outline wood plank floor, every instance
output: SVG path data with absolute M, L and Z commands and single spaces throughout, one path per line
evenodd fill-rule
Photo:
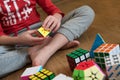
M 109 43 L 120 43 L 120 25 L 120 0 L 59 0 L 59 1 L 55 3 L 63 12 L 67 13 L 72 10 L 83 5 L 87 5 L 91 6 L 94 10 L 96 14 L 95 19 L 93 23 L 87 31 L 83 34 L 81 36 L 78 40 L 79 40 L 81 44 L 78 47 L 65 50 L 57 51 L 56 54 L 51 57 L 48 62 L 44 68 L 48 69 L 52 71 L 56 74 L 63 73 L 69 76 L 73 75 L 72 74 L 72 72 L 71 72 L 67 62 L 66 55 L 67 54 L 76 49 L 80 47 L 81 48 L 85 49 L 90 50 L 91 47 L 95 37 L 96 33 L 100 33 L 103 37 L 106 42 Z M 12 73 L 4 78 L 0 79 L 1 80 L 19 80 L 19 78 L 22 73 L 25 69 L 25 68 L 30 66 L 32 65 L 28 65 L 25 67 L 24 68 Z M 42 12 L 40 8 L 38 8 L 38 11 L 41 12 L 42 20 L 43 18 L 43 21 L 46 16 L 43 11 Z

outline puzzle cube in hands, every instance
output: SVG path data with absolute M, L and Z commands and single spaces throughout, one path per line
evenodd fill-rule
M 105 79 L 105 75 L 100 68 L 94 61 L 90 60 L 88 61 L 79 63 L 79 65 L 74 69 L 73 76 L 74 80 L 104 80 Z
M 81 62 L 86 61 L 89 59 L 90 59 L 90 54 L 88 50 L 83 50 L 85 49 L 78 48 L 78 49 L 66 55 L 67 57 L 68 62 L 71 69 L 73 72 L 74 69 L 77 65 L 78 64 Z
M 38 30 L 37 28 L 37 33 L 35 33 L 39 36 L 47 37 L 50 33 L 50 30 L 47 30 L 42 27 L 41 26 Z
M 107 56 L 117 54 L 119 54 L 120 50 L 119 48 L 119 44 L 110 44 L 106 43 L 101 45 L 95 50 L 94 49 L 94 54 L 96 63 L 102 68 L 105 69 L 105 62 L 104 57 Z
M 37 73 L 30 76 L 29 75 L 29 80 L 52 80 L 55 76 L 56 75 L 52 72 L 46 69 L 42 69 L 41 71 L 37 72 Z
M 105 57 L 105 62 L 107 75 L 109 80 L 119 80 L 120 78 L 120 54 L 116 54 L 114 55 L 110 55 Z

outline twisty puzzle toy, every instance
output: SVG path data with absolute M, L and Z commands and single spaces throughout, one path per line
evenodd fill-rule
M 55 76 L 56 75 L 52 72 L 46 69 L 42 69 L 41 71 L 37 72 L 37 73 L 30 76 L 29 75 L 29 80 L 52 80 Z
M 105 57 L 105 62 L 107 75 L 109 80 L 119 80 L 120 78 L 120 54 L 116 54 L 114 55 L 110 55 Z
M 94 58 L 94 52 L 93 51 L 102 44 L 105 43 L 105 42 L 100 34 L 98 33 L 96 36 L 96 37 L 92 46 L 90 50 L 90 54 L 91 58 Z
M 74 79 L 63 74 L 60 74 L 58 75 L 54 78 L 51 80 L 72 80 Z
M 41 36 L 46 37 L 51 33 L 50 30 L 46 30 L 45 28 L 41 27 L 39 29 L 38 27 L 36 34 L 37 36 Z
M 73 51 L 65 56 L 67 56 L 67 58 L 68 62 L 71 69 L 73 72 L 74 69 L 77 65 L 78 64 L 81 62 L 86 61 L 89 59 L 90 59 L 90 54 L 88 50 L 83 50 L 85 49 L 78 48 L 77 50 Z
M 42 66 L 37 66 L 35 67 L 31 67 L 26 69 L 21 76 L 21 80 L 29 80 L 29 76 L 30 76 L 42 70 Z
M 92 60 L 88 61 L 79 63 L 79 65 L 74 69 L 73 76 L 74 80 L 104 80 L 105 79 L 105 75 L 101 70 L 99 66 Z
M 101 45 L 95 50 L 94 49 L 94 54 L 96 63 L 100 66 L 100 67 L 105 69 L 105 61 L 104 57 L 107 56 L 117 54 L 119 54 L 120 50 L 119 48 L 119 44 L 110 44 L 106 43 Z

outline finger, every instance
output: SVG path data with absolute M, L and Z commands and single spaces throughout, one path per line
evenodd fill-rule
M 46 39 L 47 38 L 41 38 L 43 37 L 39 38 L 41 37 L 33 37 L 30 39 L 34 42 L 42 41 Z
M 46 29 L 50 29 L 51 26 L 54 22 L 54 18 L 49 18 L 51 19 L 47 22 L 46 27 Z
M 45 29 L 46 27 L 46 25 L 51 17 L 52 16 L 48 16 L 44 21 L 42 25 Z
M 55 21 L 51 24 L 50 28 L 51 32 L 57 25 L 57 21 Z
M 27 32 L 31 34 L 35 33 L 37 31 L 35 30 L 28 30 Z
M 54 27 L 53 32 L 55 32 L 59 29 L 60 25 L 60 23 L 57 23 L 55 29 Z

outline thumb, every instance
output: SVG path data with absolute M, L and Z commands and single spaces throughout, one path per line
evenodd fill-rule
M 28 33 L 31 34 L 35 33 L 37 30 L 29 30 Z

